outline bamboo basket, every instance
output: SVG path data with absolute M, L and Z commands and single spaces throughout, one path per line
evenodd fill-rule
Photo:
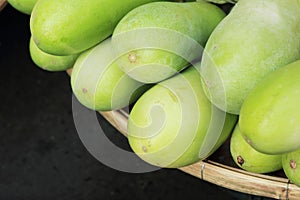
M 227 140 L 211 157 L 188 166 L 180 168 L 178 170 L 186 173 L 203 180 L 222 187 L 235 191 L 247 194 L 277 199 L 300 200 L 300 187 L 293 184 L 287 179 L 282 170 L 271 174 L 260 174 L 248 172 L 237 167 L 232 160 L 229 154 L 229 144 Z M 126 137 L 127 135 L 127 122 L 129 114 L 125 109 L 106 112 L 99 112 L 110 124 Z M 0 0 L 0 11 L 4 8 L 7 3 L 5 0 Z M 70 69 L 66 71 L 70 76 L 73 70 Z
M 297 186 L 289 181 L 282 170 L 269 174 L 260 174 L 249 172 L 239 168 L 232 160 L 229 150 L 229 140 L 227 140 L 214 154 L 207 159 L 203 160 L 191 165 L 177 169 L 179 170 L 203 180 L 222 187 L 235 191 L 251 195 L 252 195 L 277 199 L 296 200 L 300 200 L 300 187 Z M 128 110 L 123 109 L 105 112 L 99 112 L 108 122 L 122 134 L 127 138 L 127 123 L 129 115 Z M 70 76 L 73 70 L 70 69 L 66 71 Z
M 179 169 L 179 170 L 201 179 L 222 187 L 243 193 L 253 195 L 278 199 L 300 200 L 300 187 L 293 184 L 284 176 L 282 171 L 269 175 L 253 173 L 240 169 L 228 160 L 231 159 L 228 150 L 229 143 L 227 142 L 210 157 L 208 159 L 200 161 L 196 163 Z M 127 111 L 121 109 L 121 110 L 106 112 L 100 112 L 101 115 L 114 127 L 122 134 L 126 137 L 126 128 L 128 117 Z M 227 157 L 227 160 L 223 159 Z

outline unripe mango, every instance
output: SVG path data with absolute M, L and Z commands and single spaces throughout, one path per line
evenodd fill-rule
M 201 70 L 206 92 L 211 100 L 216 106 L 225 111 L 230 113 L 239 114 L 242 103 L 253 87 L 268 74 L 273 71 L 300 58 L 300 5 L 299 0 L 291 0 L 287 2 L 280 0 L 239 0 L 228 15 L 218 25 L 211 35 L 204 50 L 202 61 L 198 66 Z
M 7 0 L 8 3 L 17 10 L 25 14 L 30 15 L 33 9 L 33 8 L 38 0 Z
M 203 1 L 197 2 L 188 2 L 184 3 L 172 2 L 154 2 L 136 8 L 131 11 L 119 22 L 114 31 L 112 38 L 114 47 L 116 54 L 121 56 L 118 60 L 121 69 L 131 77 L 141 82 L 148 83 L 156 83 L 172 76 L 189 65 L 188 63 L 200 57 L 202 53 L 203 47 L 211 33 L 218 23 L 225 17 L 225 13 L 217 6 Z
M 38 48 L 34 42 L 31 36 L 29 44 L 29 50 L 32 61 L 39 67 L 45 70 L 50 71 L 64 71 L 72 67 L 73 67 L 74 64 L 78 56 L 78 54 L 73 55 L 63 56 L 52 55 L 44 52 Z
M 264 154 L 255 150 L 254 148 L 249 145 L 243 137 L 243 136 L 238 125 L 237 124 L 231 136 L 230 143 L 230 150 L 232 158 L 237 165 L 241 168 L 247 171 L 257 173 L 268 173 L 276 171 L 281 169 L 282 167 L 282 155 L 274 155 Z
M 209 156 L 228 138 L 237 120 L 237 116 L 225 113 L 212 105 L 203 92 L 199 73 L 194 67 L 190 67 L 179 74 L 155 85 L 141 96 L 134 105 L 129 117 L 128 124 L 128 137 L 129 143 L 134 152 L 145 161 L 153 165 L 161 167 L 176 168 L 188 165 L 196 162 Z
M 294 151 L 283 155 L 282 158 L 282 163 L 284 172 L 288 179 L 293 183 L 300 187 L 300 149 Z
M 280 154 L 289 152 L 300 148 L 300 111 L 299 107 L 300 97 L 300 86 L 299 82 L 300 78 L 300 60 L 299 60 L 278 69 L 268 75 L 254 87 L 245 100 L 242 106 L 239 119 L 239 123 L 242 133 L 250 145 L 260 152 L 268 154 Z
M 79 0 L 39 0 L 36 4 L 32 12 L 30 20 L 30 28 L 34 41 L 40 49 L 47 53 L 55 55 L 67 55 L 79 53 L 93 46 L 102 41 L 111 35 L 116 25 L 124 15 L 134 8 L 146 3 L 152 2 L 158 0 L 91 0 L 87 1 Z
M 102 111 L 108 111 L 122 108 L 132 103 L 144 92 L 151 86 L 143 84 L 132 79 L 119 69 L 119 67 L 116 62 L 116 58 L 113 52 L 111 42 L 111 38 L 108 38 L 94 47 L 80 54 L 74 65 L 71 77 L 71 85 L 73 93 L 80 103 L 93 110 Z

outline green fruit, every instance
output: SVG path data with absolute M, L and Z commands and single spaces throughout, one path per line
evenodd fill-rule
M 147 90 L 150 86 L 138 82 L 132 79 L 120 70 L 115 60 L 110 37 L 94 47 L 82 53 L 75 62 L 71 76 L 71 86 L 74 94 L 80 103 L 91 109 L 101 111 L 108 111 L 122 108 L 134 102 L 141 94 Z
M 239 114 L 242 103 L 253 87 L 269 73 L 293 61 L 300 59 L 300 7 L 299 0 L 290 0 L 288 4 L 284 1 L 280 0 L 267 0 L 263 1 L 259 0 L 240 0 L 232 9 L 230 13 L 218 25 L 211 35 L 204 50 L 202 61 L 198 66 L 201 70 L 206 93 L 217 107 L 230 113 Z
M 117 0 L 92 0 L 88 1 L 76 0 L 39 0 L 33 10 L 31 16 L 30 23 L 30 27 L 33 38 L 37 46 L 45 52 L 56 55 L 67 55 L 79 53 L 95 45 L 111 35 L 116 25 L 123 16 L 132 9 L 143 4 L 158 0 L 127 0 L 123 1 Z
M 7 0 L 8 3 L 17 10 L 25 14 L 26 14 L 30 15 L 32 11 L 33 8 L 38 0 Z
M 76 60 L 78 56 L 78 54 L 65 56 L 58 56 L 49 54 L 44 52 L 38 48 L 34 42 L 31 37 L 30 39 L 29 48 L 31 58 L 34 63 L 39 67 L 45 70 L 50 71 L 63 71 L 68 69 L 72 67 Z
M 245 100 L 241 109 L 239 121 L 240 128 L 245 138 L 247 138 L 248 143 L 258 151 L 269 154 L 280 154 L 289 152 L 300 148 L 300 114 L 299 110 L 300 94 L 300 86 L 299 82 L 300 78 L 300 60 L 299 60 L 280 68 L 266 76 L 250 93 Z
M 201 86 L 200 74 L 195 68 L 191 67 L 180 74 L 161 82 L 150 89 L 141 96 L 134 105 L 129 117 L 128 124 L 128 137 L 129 143 L 133 151 L 143 160 L 153 165 L 161 167 L 176 168 L 188 165 L 196 162 L 209 156 L 228 138 L 237 120 L 237 116 L 233 115 L 227 114 L 213 106 L 206 97 Z
M 225 13 L 217 6 L 203 1 L 198 2 L 188 2 L 184 3 L 172 2 L 155 2 L 144 5 L 134 9 L 127 14 L 118 24 L 114 30 L 112 38 L 115 51 L 120 57 L 118 61 L 121 69 L 131 77 L 141 82 L 148 83 L 156 83 L 172 76 L 184 68 L 188 66 L 188 60 L 190 62 L 200 56 L 206 41 L 217 24 L 225 17 Z
M 300 186 L 300 149 L 294 151 L 283 155 L 282 158 L 282 163 L 284 172 L 287 177 L 290 181 L 298 186 Z
M 243 137 L 239 127 L 237 124 L 232 134 L 230 141 L 230 149 L 231 155 L 235 163 L 241 168 L 247 171 L 257 173 L 268 173 L 276 171 L 281 169 L 282 167 L 282 156 L 280 155 L 272 155 L 264 154 L 260 152 L 257 151 L 249 145 Z

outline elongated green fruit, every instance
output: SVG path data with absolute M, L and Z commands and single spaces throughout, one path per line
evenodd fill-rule
M 33 8 L 38 0 L 7 0 L 8 3 L 17 10 L 25 14 L 30 15 L 31 13 Z
M 199 72 L 195 68 L 191 67 L 180 74 L 161 82 L 150 89 L 141 96 L 134 105 L 129 117 L 128 124 L 128 137 L 129 143 L 134 152 L 145 161 L 153 165 L 161 167 L 176 168 L 188 165 L 194 163 L 211 155 L 228 137 L 236 123 L 237 117 L 226 113 L 214 107 L 206 97 L 202 89 Z
M 79 0 L 39 0 L 33 10 L 31 16 L 30 23 L 30 27 L 33 38 L 37 46 L 45 52 L 56 55 L 67 55 L 79 53 L 95 45 L 111 35 L 116 25 L 123 16 L 132 9 L 143 4 L 158 0 L 91 0 L 87 1 Z
M 77 97 L 78 101 L 88 108 L 99 111 L 108 111 L 122 108 L 134 102 L 141 94 L 147 90 L 150 86 L 138 82 L 132 79 L 120 70 L 115 60 L 114 54 L 112 50 L 111 39 L 109 38 L 94 47 L 82 53 L 75 62 L 71 76 L 71 85 L 74 95 Z
M 242 106 L 239 121 L 240 128 L 244 136 L 250 145 L 260 152 L 271 154 L 280 154 L 289 152 L 300 148 L 300 114 L 299 110 L 300 94 L 300 86 L 299 82 L 300 78 L 300 60 L 299 60 L 276 70 L 265 77 L 250 93 L 245 100 Z
M 216 27 L 208 41 L 203 53 L 202 62 L 198 65 L 201 70 L 207 95 L 216 106 L 227 112 L 238 114 L 245 98 L 254 86 L 268 74 L 276 69 L 281 67 L 300 58 L 300 5 L 299 0 L 291 0 L 287 5 L 286 1 L 278 0 L 251 0 L 240 0 L 233 8 L 224 20 Z
M 63 71 L 73 67 L 74 64 L 78 56 L 78 54 L 65 56 L 58 56 L 49 54 L 44 52 L 38 48 L 34 42 L 31 37 L 30 39 L 29 48 L 31 58 L 34 63 L 39 67 L 47 71 Z
M 232 158 L 237 165 L 244 170 L 256 173 L 268 173 L 276 171 L 281 169 L 282 167 L 282 155 L 271 155 L 262 153 L 257 151 L 247 143 L 242 134 L 238 125 L 237 124 L 231 136 L 230 143 L 230 150 Z
M 115 29 L 112 37 L 115 50 L 120 57 L 118 61 L 120 66 L 123 71 L 136 80 L 147 83 L 156 83 L 172 76 L 189 65 L 188 63 L 200 57 L 202 53 L 203 47 L 211 33 L 218 23 L 225 17 L 225 13 L 217 6 L 203 1 L 197 2 L 187 2 L 183 3 L 173 2 L 155 2 L 144 5 L 134 9 L 126 15 L 118 24 Z
M 293 183 L 300 187 L 300 149 L 294 151 L 283 155 L 282 158 L 282 163 L 284 172 L 288 179 Z

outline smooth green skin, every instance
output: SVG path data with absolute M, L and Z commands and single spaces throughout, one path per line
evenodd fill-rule
M 201 87 L 200 76 L 198 71 L 194 68 L 190 67 L 180 74 L 177 75 L 156 85 L 143 94 L 134 105 L 129 117 L 128 124 L 128 137 L 129 143 L 132 149 L 140 158 L 149 163 L 156 166 L 170 168 L 176 168 L 185 166 L 194 163 L 211 155 L 229 136 L 237 120 L 237 116 L 233 115 L 227 114 L 213 106 L 206 97 Z M 215 128 L 211 133 L 208 130 L 209 125 L 214 128 L 219 127 L 218 133 Z M 206 138 L 210 136 L 210 140 Z M 215 121 L 212 119 L 219 119 Z
M 118 61 L 122 70 L 133 78 L 141 82 L 148 83 L 156 83 L 170 77 L 178 72 L 188 66 L 187 58 L 191 53 L 195 54 L 192 58 L 196 58 L 201 55 L 201 51 L 193 52 L 188 48 L 195 43 L 202 50 L 209 36 L 218 23 L 225 17 L 225 14 L 218 6 L 202 1 L 200 2 L 187 2 L 183 3 L 173 2 L 155 2 L 144 5 L 134 9 L 130 12 L 119 22 L 114 31 L 112 36 L 114 43 L 116 49 L 128 46 L 125 52 L 118 52 L 121 56 Z M 132 62 L 131 55 L 134 55 L 136 59 Z M 123 35 L 129 32 L 128 36 Z M 141 46 L 136 46 L 138 44 Z
M 239 121 L 240 129 L 250 145 L 260 152 L 270 154 L 280 154 L 289 152 L 300 148 L 300 114 L 299 110 L 300 94 L 300 86 L 299 82 L 300 78 L 300 60 L 299 60 L 278 69 L 267 76 L 252 90 L 245 100 L 241 109 Z
M 216 28 L 211 35 L 204 50 L 202 62 L 197 65 L 201 70 L 206 93 L 214 104 L 221 109 L 230 113 L 239 114 L 242 103 L 253 87 L 269 73 L 279 68 L 300 58 L 300 5 L 299 0 L 291 0 L 288 4 L 284 1 L 280 0 L 265 1 L 259 0 L 240 0 L 232 9 L 230 13 L 222 21 Z
M 102 111 L 109 111 L 122 108 L 132 103 L 144 92 L 149 89 L 150 85 L 146 85 L 138 82 L 132 79 L 120 70 L 115 60 L 116 59 L 113 53 L 110 38 L 108 38 L 94 47 L 82 53 L 75 62 L 71 76 L 71 87 L 74 94 L 80 103 L 93 110 Z
M 67 55 L 79 53 L 90 48 L 110 36 L 120 19 L 127 13 L 134 8 L 143 4 L 158 0 L 129 0 L 125 1 L 115 0 L 92 0 L 88 1 L 76 0 L 39 0 L 33 10 L 30 19 L 30 29 L 34 40 L 38 47 L 45 52 L 55 55 Z
M 257 151 L 249 145 L 243 137 L 243 136 L 238 125 L 237 124 L 231 136 L 230 141 L 230 150 L 232 158 L 237 165 L 241 168 L 247 171 L 257 173 L 267 173 L 274 172 L 278 170 L 282 169 L 282 155 L 274 155 L 264 154 L 260 152 Z M 243 157 L 244 163 L 240 164 L 238 161 L 239 156 Z
M 283 155 L 282 158 L 282 163 L 284 172 L 287 177 L 291 182 L 300 187 L 300 149 L 294 151 Z M 293 161 L 296 163 L 296 167 L 294 168 L 291 167 L 291 161 Z
M 32 61 L 39 67 L 47 71 L 64 71 L 72 67 L 73 67 L 74 64 L 78 56 L 78 54 L 66 56 L 58 56 L 49 54 L 44 52 L 38 48 L 31 36 L 29 44 L 29 50 Z
M 33 9 L 33 8 L 38 0 L 7 0 L 8 3 L 17 10 L 25 14 L 30 15 Z

